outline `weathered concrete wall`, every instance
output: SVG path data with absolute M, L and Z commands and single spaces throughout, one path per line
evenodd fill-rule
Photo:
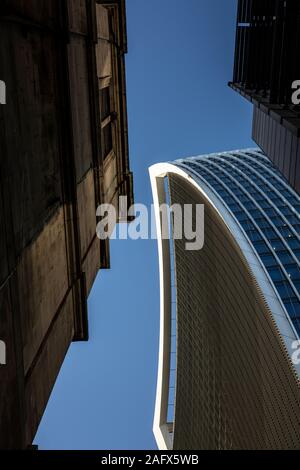
M 66 298 L 62 307 L 58 312 L 47 334 L 47 339 L 42 346 L 36 361 L 26 377 L 25 388 L 25 407 L 26 429 L 26 442 L 32 442 L 48 401 L 52 389 L 74 334 L 74 325 L 72 295 L 69 293 Z
M 91 242 L 95 235 L 95 216 L 96 212 L 95 201 L 94 174 L 92 170 L 90 170 L 82 181 L 77 186 L 78 213 L 79 217 L 79 223 L 80 235 L 81 249 L 82 259 L 86 254 Z
M 0 449 L 7 449 L 15 447 L 21 448 L 24 444 L 24 416 L 22 412 L 22 398 L 24 391 L 23 381 L 24 383 L 23 372 L 20 368 L 20 362 L 18 339 L 18 335 L 16 334 L 17 322 L 13 314 L 13 309 L 11 301 L 11 286 L 7 283 L 5 287 L 0 290 L 0 339 L 6 343 L 6 365 L 0 365 L 0 415 L 1 419 L 0 426 Z
M 39 233 L 54 207 L 61 203 L 62 195 L 60 168 L 60 156 L 58 124 L 59 111 L 58 107 L 57 72 L 58 65 L 57 44 L 52 35 L 42 34 L 37 30 L 24 30 L 20 24 L 1 23 L 0 34 L 0 73 L 7 85 L 7 104 L 2 107 L 4 128 L 2 132 L 0 145 L 2 150 L 1 167 L 1 182 L 4 196 L 9 199 L 13 220 L 14 242 L 17 255 Z
M 19 17 L 49 26 L 57 26 L 58 21 L 59 17 L 60 7 L 63 2 L 60 0 L 1 0 L 1 7 L 4 14 L 9 14 L 13 16 Z
M 69 48 L 70 85 L 71 98 L 76 96 L 76 100 L 71 100 L 74 143 L 74 148 L 76 171 L 76 179 L 79 183 L 84 175 L 92 167 L 92 146 L 91 123 L 89 87 L 89 79 L 87 65 L 87 50 L 85 37 L 71 36 Z
M 24 370 L 26 374 L 28 371 L 48 330 L 52 320 L 60 306 L 68 289 L 68 279 L 66 245 L 63 208 L 62 206 L 48 223 L 34 242 L 27 248 L 24 251 L 17 269 L 19 290 L 19 296 L 21 307 L 21 324 L 23 340 L 24 358 Z

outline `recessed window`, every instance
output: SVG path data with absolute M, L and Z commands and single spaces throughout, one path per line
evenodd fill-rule
M 112 130 L 111 123 L 108 123 L 102 130 L 102 145 L 103 159 L 104 159 L 108 156 L 112 149 Z
M 107 87 L 100 90 L 100 96 L 101 102 L 100 106 L 101 114 L 101 121 L 102 121 L 108 117 L 110 113 L 110 87 Z

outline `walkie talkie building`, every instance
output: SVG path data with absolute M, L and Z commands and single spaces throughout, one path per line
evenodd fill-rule
M 248 149 L 183 159 L 174 162 L 154 165 L 150 170 L 157 224 L 161 298 L 160 339 L 157 391 L 154 423 L 154 433 L 160 449 L 300 449 L 300 226 L 300 197 L 291 188 L 266 156 L 259 150 Z M 163 217 L 159 207 L 164 202 L 175 204 L 203 204 L 205 209 L 205 240 L 203 248 L 197 251 L 186 250 L 185 239 L 167 240 L 162 235 Z

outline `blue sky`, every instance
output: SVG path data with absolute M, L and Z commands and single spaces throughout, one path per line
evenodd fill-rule
M 150 205 L 152 200 L 148 169 L 151 164 L 187 156 L 254 146 L 251 137 L 251 106 L 226 86 L 232 75 L 235 34 L 236 0 L 127 0 L 127 13 L 129 53 L 127 59 L 127 85 L 131 166 L 134 173 L 135 202 Z M 40 449 L 156 449 L 152 431 L 158 350 L 159 300 L 157 249 L 155 240 L 143 241 L 111 241 L 111 271 L 100 271 L 89 299 L 90 342 L 72 344 L 56 384 L 35 440 Z

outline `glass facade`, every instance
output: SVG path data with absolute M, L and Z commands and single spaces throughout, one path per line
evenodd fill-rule
M 281 174 L 261 151 L 256 149 L 250 149 L 245 151 L 229 152 L 193 157 L 176 161 L 176 165 L 203 181 L 222 199 L 248 237 L 266 269 L 299 336 L 300 334 L 300 197 L 288 184 Z

